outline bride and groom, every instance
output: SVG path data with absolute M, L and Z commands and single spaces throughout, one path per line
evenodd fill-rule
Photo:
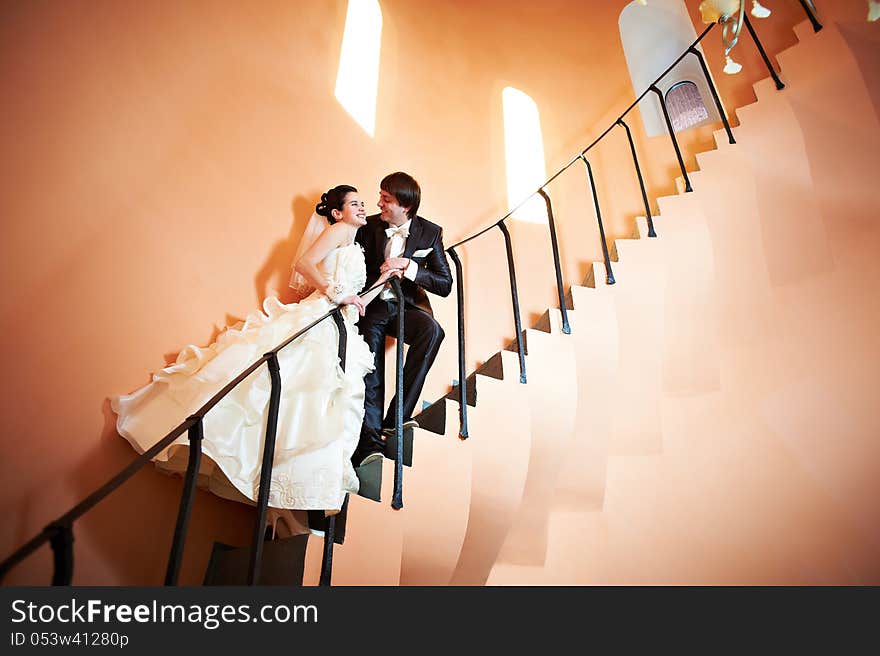
M 114 398 L 110 404 L 117 415 L 117 430 L 142 454 L 256 360 L 289 337 L 336 307 L 341 307 L 346 339 L 345 371 L 339 365 L 337 325 L 327 318 L 278 353 L 282 387 L 269 505 L 275 509 L 339 511 L 346 495 L 359 489 L 354 468 L 382 457 L 384 438 L 394 425 L 395 398 L 383 417 L 385 336 L 396 334 L 397 300 L 390 288 L 392 278 L 400 279 L 405 307 L 404 341 L 409 347 L 404 368 L 403 399 L 404 419 L 410 419 L 444 334 L 432 314 L 426 292 L 447 296 L 453 283 L 443 247 L 441 227 L 418 216 L 421 192 L 418 183 L 404 172 L 388 174 L 380 183 L 379 214 L 368 217 L 356 188 L 342 184 L 323 194 L 300 243 L 290 284 L 303 300 L 285 305 L 273 296 L 265 300 L 263 308 L 222 333 L 209 347 L 186 346 L 174 364 L 153 375 L 152 382 L 129 395 Z M 222 497 L 249 503 L 257 499 L 268 403 L 271 385 L 265 366 L 237 386 L 205 416 L 199 484 Z M 156 466 L 167 472 L 185 471 L 188 448 L 185 435 L 156 457 Z

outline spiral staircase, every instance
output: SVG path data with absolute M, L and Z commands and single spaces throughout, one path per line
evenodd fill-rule
M 332 562 L 332 585 L 707 584 L 880 584 L 880 415 L 876 410 L 876 370 L 880 364 L 880 225 L 874 186 L 880 178 L 880 36 L 876 24 L 827 21 L 818 33 L 807 20 L 794 28 L 800 43 L 776 55 L 787 87 L 780 92 L 769 77 L 753 86 L 757 102 L 735 109 L 735 146 L 718 130 L 715 149 L 696 155 L 698 170 L 688 173 L 695 191 L 657 198 L 656 238 L 648 238 L 647 219 L 638 218 L 632 236 L 610 244 L 616 284 L 606 285 L 605 263 L 594 263 L 582 284 L 571 286 L 565 299 L 571 333 L 562 332 L 561 309 L 551 308 L 523 334 L 529 383 L 523 384 L 516 345 L 488 356 L 467 379 L 469 439 L 460 440 L 458 384 L 416 416 L 420 426 L 406 435 L 404 510 L 391 509 L 394 448 L 385 460 L 359 470 L 363 496 L 352 497 L 340 522 Z M 266 564 L 260 583 L 319 584 L 326 545 L 303 535 L 275 550 L 282 560 Z M 248 548 L 216 547 L 205 582 L 243 582 Z M 51 533 L 57 572 L 70 570 L 67 526 Z
M 457 389 L 423 410 L 413 436 L 412 467 L 407 469 L 404 511 L 389 508 L 394 461 L 370 475 L 385 501 L 351 498 L 345 541 L 333 554 L 333 585 L 680 584 L 880 583 L 880 425 L 871 392 L 880 354 L 880 226 L 873 186 L 880 178 L 880 88 L 876 63 L 880 42 L 876 25 L 829 22 L 816 34 L 807 21 L 794 28 L 801 43 L 777 55 L 787 89 L 778 92 L 769 77 L 755 85 L 756 103 L 737 109 L 736 146 L 719 129 L 714 150 L 698 154 L 692 193 L 659 198 L 658 239 L 647 239 L 646 219 L 638 219 L 633 236 L 613 244 L 616 285 L 606 285 L 602 263 L 568 293 L 571 334 L 562 334 L 560 311 L 551 307 L 534 327 L 526 330 L 528 385 L 521 385 L 518 355 L 508 349 L 492 355 L 468 379 L 469 440 L 459 440 Z M 311 539 L 305 554 L 304 585 L 318 584 L 322 543 Z

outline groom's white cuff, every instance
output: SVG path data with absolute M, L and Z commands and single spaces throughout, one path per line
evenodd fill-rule
M 404 273 L 404 277 L 414 282 L 418 271 L 418 264 L 411 258 L 409 264 Z

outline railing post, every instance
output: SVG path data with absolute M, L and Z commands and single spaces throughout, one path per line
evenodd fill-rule
M 394 293 L 397 299 L 397 326 L 396 359 L 395 395 L 396 403 L 396 424 L 395 428 L 397 443 L 397 450 L 395 466 L 394 488 L 391 506 L 396 510 L 403 509 L 403 472 L 404 448 L 403 425 L 403 377 L 404 361 L 403 357 L 404 345 L 404 311 L 405 301 L 400 282 L 397 278 L 392 278 L 391 282 Z
M 454 248 L 448 248 L 448 252 L 454 264 L 456 271 L 456 284 L 458 319 L 458 369 L 459 393 L 460 439 L 468 439 L 467 412 L 467 388 L 465 327 L 463 271 L 460 259 Z
M 256 585 L 259 578 L 265 530 L 266 517 L 270 488 L 274 457 L 281 389 L 280 367 L 276 351 L 265 354 L 270 377 L 271 386 L 266 433 L 264 444 L 263 455 L 257 506 L 257 515 L 254 531 L 248 579 L 248 585 Z
M 689 52 L 697 58 L 703 71 L 704 76 L 728 136 L 730 145 L 736 143 L 733 133 L 716 88 L 712 80 L 709 70 L 701 53 L 695 47 L 691 47 Z
M 777 90 L 781 90 L 785 88 L 785 84 L 781 80 L 777 74 L 769 58 L 748 17 L 748 12 L 744 12 L 744 23 L 762 58 L 776 85 Z
M 659 100 L 667 127 L 685 183 L 685 192 L 692 192 L 693 190 L 688 176 L 683 158 L 675 133 L 662 92 L 654 84 L 649 89 L 656 94 Z
M 819 22 L 815 13 L 816 9 L 814 3 L 810 0 L 800 0 L 800 3 L 804 9 L 813 27 L 815 33 L 823 29 L 823 25 Z
M 319 583 L 319 587 L 327 587 L 331 586 L 332 571 L 333 549 L 335 538 L 335 533 L 336 515 L 325 516 L 324 527 L 324 544 L 321 571 Z
M 333 552 L 335 540 L 336 514 L 325 517 L 324 528 L 324 539 L 322 563 L 319 585 L 325 587 L 331 585 Z M 338 356 L 341 370 L 345 373 L 347 346 L 347 332 L 343 317 L 341 308 L 337 308 L 331 315 L 336 326 L 338 335 Z
M 606 271 L 606 284 L 611 285 L 616 283 L 611 265 L 601 214 L 601 210 L 594 178 L 591 165 L 583 153 L 579 158 L 584 162 L 588 176 L 594 201 L 594 204 L 599 228 L 604 264 Z
M 527 379 L 524 347 L 516 281 L 515 266 L 511 238 L 508 230 L 503 220 L 497 224 L 504 236 L 506 248 L 513 310 L 520 367 L 520 382 L 526 385 Z
M 651 212 L 650 205 L 643 177 L 639 163 L 636 149 L 634 141 L 632 137 L 631 130 L 621 117 L 616 123 L 622 126 L 626 132 L 631 150 L 636 171 L 644 203 L 648 228 L 648 235 L 651 239 L 657 237 Z
M 189 452 L 189 458 L 184 483 L 170 556 L 166 571 L 165 586 L 177 585 L 179 573 L 191 511 L 201 457 L 201 448 L 204 435 L 203 426 L 203 418 L 194 414 L 187 419 L 195 422 L 188 428 Z
M 568 318 L 564 290 L 557 237 L 552 209 L 551 199 L 544 189 L 542 188 L 537 191 L 544 199 L 546 206 L 551 239 L 551 243 L 554 260 L 555 273 L 559 303 L 562 321 L 562 330 L 564 334 L 570 334 L 571 330 Z
M 56 522 L 51 523 L 44 529 L 44 533 L 48 534 L 53 556 L 53 571 L 52 586 L 68 586 L 72 583 L 73 567 L 73 544 L 74 540 L 71 523 Z

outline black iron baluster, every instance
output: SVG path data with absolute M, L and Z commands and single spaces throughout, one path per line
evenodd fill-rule
M 621 117 L 616 123 L 622 126 L 626 132 L 631 150 L 636 171 L 644 203 L 648 228 L 648 237 L 653 238 L 657 237 L 654 225 L 648 197 L 643 177 L 639 163 L 636 149 L 634 141 L 632 137 L 631 130 Z
M 524 346 L 516 280 L 514 259 L 510 234 L 503 220 L 497 223 L 504 236 L 507 255 L 513 309 L 517 343 L 520 366 L 520 382 L 526 385 L 527 379 Z
M 467 412 L 467 395 L 465 337 L 464 288 L 462 264 L 458 255 L 454 248 L 449 248 L 448 252 L 454 264 L 456 271 L 456 283 L 458 318 L 458 363 L 459 393 L 460 439 L 468 439 Z
M 397 301 L 397 327 L 395 395 L 396 403 L 396 426 L 397 450 L 395 466 L 394 488 L 392 501 L 391 505 L 393 509 L 398 510 L 403 508 L 403 472 L 404 448 L 403 425 L 403 370 L 404 364 L 403 360 L 404 342 L 404 309 L 405 301 L 400 282 L 397 278 L 391 278 L 392 285 Z
M 649 90 L 656 94 L 659 100 L 667 127 L 685 183 L 685 192 L 692 192 L 693 190 L 688 176 L 683 158 L 667 108 L 664 96 L 654 84 Z
M 597 191 L 591 165 L 585 156 L 581 154 L 580 159 L 584 162 L 588 176 L 593 197 L 598 223 L 603 254 L 604 265 L 606 270 L 606 284 L 611 285 L 616 283 L 611 265 L 609 253 L 606 240 Z
M 545 201 L 551 238 L 551 243 L 554 260 L 554 264 L 558 295 L 562 321 L 562 330 L 564 334 L 570 334 L 571 330 L 568 318 L 564 290 L 557 237 L 552 209 L 551 199 L 544 189 L 542 188 L 537 191 Z
M 74 540 L 71 523 L 55 521 L 49 524 L 43 532 L 48 535 L 53 555 L 53 571 L 52 586 L 68 586 L 72 583 L 73 567 L 73 544 Z
M 165 586 L 177 585 L 182 558 L 197 480 L 201 456 L 201 448 L 204 435 L 202 417 L 194 415 L 187 419 L 195 422 L 188 428 L 189 452 L 189 457 L 171 551 L 166 571 Z
M 748 17 L 748 13 L 744 12 L 744 22 L 748 31 L 776 85 L 777 90 L 781 90 L 785 88 L 785 84 L 781 80 L 777 74 L 763 46 Z
M 333 550 L 335 541 L 336 515 L 325 516 L 324 529 L 324 545 L 321 572 L 319 586 L 331 586 Z M 338 356 L 341 370 L 345 373 L 347 346 L 347 332 L 343 317 L 341 308 L 337 308 L 331 315 L 336 326 L 338 335 Z
M 324 546 L 319 586 L 323 587 L 327 587 L 331 586 L 333 549 L 335 538 L 336 515 L 325 516 L 324 527 Z
M 729 144 L 736 144 L 733 133 L 716 88 L 712 80 L 710 73 L 703 56 L 695 47 L 691 47 L 689 52 L 697 58 L 703 71 L 705 79 L 709 88 L 719 114 L 721 118 L 729 139 Z
M 817 17 L 813 11 L 814 5 L 811 8 L 812 2 L 809 3 L 805 0 L 799 0 L 812 25 L 814 32 L 818 32 L 823 29 L 823 25 L 818 21 Z
M 254 530 L 251 557 L 248 578 L 248 585 L 256 585 L 259 578 L 265 530 L 266 519 L 274 457 L 281 389 L 280 367 L 276 352 L 270 352 L 265 355 L 270 376 L 271 386 L 266 433 L 263 455 L 257 506 L 257 516 Z

